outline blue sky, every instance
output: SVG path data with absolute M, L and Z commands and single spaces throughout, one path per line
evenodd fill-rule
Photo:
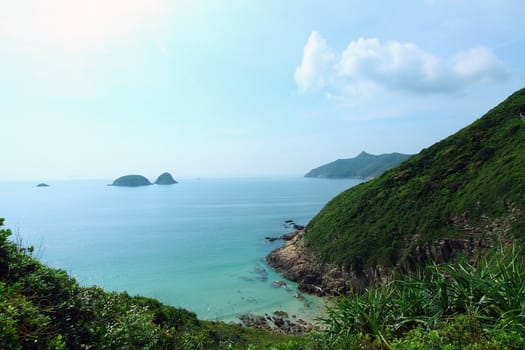
M 212 177 L 302 175 L 314 167 L 336 159 L 353 157 L 363 150 L 376 154 L 390 152 L 416 153 L 472 122 L 514 91 L 525 86 L 525 37 L 521 13 L 525 13 L 525 3 L 519 0 L 335 1 L 260 1 L 62 0 L 0 0 L 0 158 L 2 163 L 1 180 L 21 179 L 112 178 L 136 172 L 152 178 L 166 170 L 178 177 Z

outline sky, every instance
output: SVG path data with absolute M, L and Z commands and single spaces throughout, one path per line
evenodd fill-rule
M 231 0 L 201 1 L 173 0 L 0 0 L 0 180 L 111 179 L 127 174 L 141 174 L 153 179 L 166 170 L 178 178 L 285 176 L 301 176 L 311 169 L 339 158 L 352 158 L 364 150 L 373 154 L 394 152 L 416 153 L 473 122 L 525 84 L 525 37 L 522 15 L 525 11 L 525 2 L 518 0 L 405 0 L 397 1 Z

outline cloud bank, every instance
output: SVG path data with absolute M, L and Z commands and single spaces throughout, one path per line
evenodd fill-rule
M 396 41 L 381 42 L 378 38 L 361 38 L 350 42 L 342 53 L 335 52 L 318 32 L 312 31 L 304 48 L 302 62 L 295 70 L 295 80 L 300 92 L 312 90 L 336 90 L 338 94 L 368 95 L 382 89 L 386 89 L 416 94 L 427 93 L 440 93 L 455 92 L 471 84 L 482 82 L 492 83 L 505 80 L 508 74 L 504 65 L 488 48 L 478 47 L 456 53 L 452 58 L 445 62 L 435 55 L 424 50 L 413 43 L 403 43 Z

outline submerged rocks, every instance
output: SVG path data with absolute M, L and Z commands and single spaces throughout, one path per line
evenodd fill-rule
M 172 176 L 169 172 L 165 172 L 159 176 L 155 182 L 155 184 L 160 185 L 168 185 L 175 184 L 178 182 L 174 180 Z
M 145 177 L 141 175 L 128 175 L 117 178 L 112 184 L 112 186 L 133 187 L 152 185 L 150 181 Z
M 254 268 L 254 271 L 256 275 L 256 279 L 263 282 L 267 280 L 268 278 L 268 273 L 266 269 L 260 264 L 256 264 Z

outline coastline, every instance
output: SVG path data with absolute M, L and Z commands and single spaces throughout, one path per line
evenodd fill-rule
M 324 264 L 318 260 L 313 252 L 305 246 L 305 242 L 304 238 L 305 230 L 299 230 L 294 233 L 294 237 L 290 240 L 285 242 L 282 246 L 269 253 L 266 257 L 266 262 L 275 270 L 290 280 L 298 283 L 298 289 L 306 293 L 315 295 L 320 297 L 330 295 L 344 294 L 348 292 L 350 287 L 348 282 L 350 277 L 346 271 L 340 267 L 334 265 Z

